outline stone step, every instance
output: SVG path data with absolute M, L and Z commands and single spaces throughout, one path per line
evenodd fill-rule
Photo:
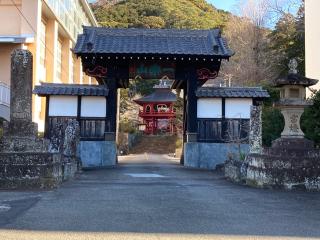
M 149 153 L 166 154 L 175 152 L 175 148 L 176 136 L 143 136 L 139 141 L 133 148 L 130 153 L 140 154 L 138 153 Z

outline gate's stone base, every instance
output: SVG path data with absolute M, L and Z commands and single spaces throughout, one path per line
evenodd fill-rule
M 80 144 L 80 155 L 82 166 L 82 168 L 89 168 L 108 167 L 112 167 L 116 165 L 117 161 L 117 147 L 115 141 L 81 141 Z
M 218 164 L 223 164 L 226 160 L 230 158 L 234 158 L 234 156 L 238 156 L 240 159 L 239 153 L 247 154 L 249 150 L 248 144 L 241 144 L 239 152 L 239 146 L 235 144 L 225 143 L 206 143 L 194 142 L 184 143 L 184 166 L 189 167 L 195 168 L 210 169 L 215 169 Z
M 231 179 L 232 181 L 244 183 L 251 186 L 257 187 L 278 188 L 290 190 L 293 189 L 320 190 L 320 149 L 313 149 L 313 144 L 311 141 L 304 139 L 298 139 L 283 138 L 276 140 L 271 148 L 265 148 L 262 154 L 249 154 L 243 162 L 231 161 L 227 162 L 225 166 L 225 176 Z
M 66 157 L 59 153 L 37 152 L 18 152 L 12 153 L 0 153 L 0 188 L 5 189 L 21 189 L 44 188 L 53 188 L 58 186 L 63 181 L 73 178 L 78 169 L 78 159 Z

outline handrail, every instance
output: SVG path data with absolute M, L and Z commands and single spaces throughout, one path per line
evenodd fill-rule
M 10 88 L 7 84 L 0 82 L 0 104 L 4 105 L 9 107 L 10 105 Z

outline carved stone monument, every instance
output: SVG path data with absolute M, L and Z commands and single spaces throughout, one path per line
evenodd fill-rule
M 262 107 L 263 106 L 260 105 L 256 106 L 251 106 L 250 115 L 250 123 L 249 142 L 249 151 L 252 153 L 261 153 L 262 149 Z
M 33 59 L 30 51 L 18 49 L 13 51 L 11 58 L 11 83 L 10 90 L 11 94 L 10 105 L 10 122 L 4 122 L 4 137 L 0 146 L 0 151 L 4 152 L 21 151 L 28 152 L 32 151 L 43 152 L 47 152 L 48 141 L 46 141 L 37 137 L 37 124 L 32 121 L 32 65 Z
M 34 136 L 37 131 L 37 125 L 32 122 L 32 61 L 33 63 L 32 54 L 28 51 L 24 51 L 16 50 L 12 52 L 11 73 L 11 81 L 10 118 L 10 122 L 8 130 L 8 135 L 23 136 Z
M 18 49 L 13 51 L 11 58 L 11 87 L 10 122 L 4 122 L 4 135 L 0 142 L 0 188 L 10 189 L 15 188 L 48 188 L 55 187 L 63 181 L 73 176 L 78 168 L 78 160 L 75 153 L 78 139 L 76 124 L 68 124 L 61 130 L 64 134 L 66 141 L 61 141 L 64 148 L 67 152 L 57 151 L 49 151 L 49 140 L 37 137 L 37 125 L 32 122 L 32 54 L 26 50 Z

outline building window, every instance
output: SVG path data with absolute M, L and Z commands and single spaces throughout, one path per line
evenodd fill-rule
M 61 82 L 62 76 L 62 43 L 59 39 L 58 41 L 56 52 L 57 50 L 56 60 L 56 78 L 55 82 L 57 83 L 61 83 L 62 81 Z
M 45 67 L 46 57 L 46 24 L 42 21 L 41 20 L 40 33 L 40 64 L 44 67 Z
M 71 37 L 75 40 L 76 40 L 78 34 L 82 32 L 82 25 L 91 25 L 89 19 L 86 14 L 84 10 L 80 1 L 81 0 L 47 0 L 47 2 L 52 11 L 54 12 L 56 16 L 62 23 L 67 30 Z

